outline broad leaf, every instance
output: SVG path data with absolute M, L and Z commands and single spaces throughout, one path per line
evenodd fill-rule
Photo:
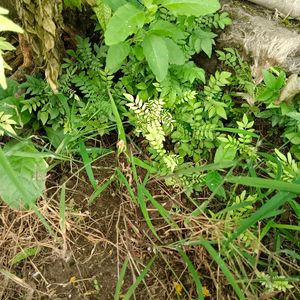
M 129 43 L 125 41 L 115 45 L 113 45 L 109 47 L 107 56 L 106 61 L 106 66 L 109 71 L 113 73 L 119 70 L 123 62 L 126 58 L 130 52 L 130 48 Z
M 202 16 L 213 13 L 220 9 L 220 4 L 218 0 L 164 0 L 160 1 L 161 5 L 168 9 L 172 14 L 176 15 L 197 16 Z
M 195 50 L 198 52 L 203 51 L 207 54 L 208 57 L 211 57 L 212 53 L 212 48 L 215 43 L 214 39 L 217 35 L 211 32 L 205 31 L 200 29 L 195 31 L 195 35 L 197 38 L 195 46 Z
M 1 15 L 0 16 L 0 32 L 3 31 L 11 31 L 21 33 L 23 33 L 23 29 L 12 21 L 6 17 Z
M 147 61 L 152 71 L 156 76 L 158 81 L 161 81 L 166 77 L 168 70 L 169 63 L 168 50 L 167 46 L 165 42 L 165 39 L 159 36 L 151 34 L 150 34 L 145 37 L 145 38 L 142 44 L 144 54 Z
M 103 0 L 105 4 L 109 5 L 113 11 L 115 11 L 120 7 L 128 3 L 127 2 L 126 0 Z
M 185 61 L 185 57 L 183 52 L 179 46 L 172 40 L 168 38 L 165 38 L 165 43 L 168 49 L 169 62 L 170 64 L 183 65 Z
M 107 45 L 114 45 L 119 43 L 123 41 L 130 35 L 137 32 L 137 30 L 143 26 L 145 21 L 145 13 L 131 4 L 127 4 L 117 9 L 107 25 L 107 29 L 105 33 L 105 41 Z
M 151 24 L 150 28 L 150 32 L 155 34 L 158 35 L 171 37 L 176 40 L 180 40 L 185 38 L 185 35 L 176 25 L 164 20 L 158 20 L 158 21 Z
M 42 196 L 45 186 L 45 182 L 48 165 L 41 156 L 41 155 L 31 142 L 27 141 L 14 144 L 16 143 L 8 143 L 1 152 L 5 154 L 0 163 L 0 198 L 12 208 L 19 209 L 28 208 L 33 205 L 38 197 Z
M 232 147 L 224 148 L 225 147 L 221 144 L 218 148 L 215 154 L 214 161 L 214 163 L 220 163 L 228 161 L 229 162 L 234 160 L 237 152 L 236 148 Z
M 216 171 L 211 171 L 206 175 L 205 180 L 206 184 L 210 190 L 211 192 L 215 193 L 215 194 L 225 198 L 226 196 L 224 188 L 222 186 L 223 180 L 221 175 Z

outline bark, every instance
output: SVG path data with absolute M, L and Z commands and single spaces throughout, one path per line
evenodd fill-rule
M 290 16 L 299 20 L 300 20 L 300 0 L 248 0 L 251 2 L 265 7 L 271 9 L 276 9 L 283 14 L 287 16 Z
M 280 25 L 274 16 L 261 9 L 255 9 L 255 6 L 247 7 L 241 2 L 230 0 L 223 7 L 224 10 L 229 12 L 233 20 L 233 24 L 220 36 L 219 40 L 222 47 L 235 47 L 243 51 L 246 57 L 252 58 L 252 74 L 257 83 L 261 80 L 262 70 L 273 66 L 278 65 L 282 67 L 287 71 L 291 73 L 300 73 L 300 35 L 297 31 Z
M 15 2 L 14 0 L 0 0 L 0 6 L 9 10 L 9 17 L 12 19 L 16 19 L 17 17 L 17 13 L 16 9 Z

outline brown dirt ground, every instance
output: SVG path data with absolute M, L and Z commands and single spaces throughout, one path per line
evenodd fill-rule
M 0 210 L 0 299 L 11 300 L 30 299 L 73 300 L 108 300 L 113 298 L 118 275 L 126 256 L 129 256 L 130 260 L 122 290 L 124 293 L 155 254 L 155 248 L 159 243 L 153 237 L 139 211 L 132 203 L 124 189 L 115 182 L 109 186 L 91 206 L 87 206 L 87 201 L 93 190 L 81 163 L 59 165 L 52 170 L 47 181 L 47 190 L 45 198 L 39 201 L 39 208 L 57 234 L 57 239 L 51 237 L 39 220 L 31 211 L 15 211 L 3 205 Z M 189 292 L 190 296 L 182 299 L 191 299 L 195 291 L 191 278 L 186 273 L 186 268 L 176 251 L 162 247 L 160 256 L 151 267 L 145 280 L 145 284 L 141 283 L 136 293 L 135 299 L 178 299 L 173 285 L 180 280 Z M 168 189 L 158 181 L 152 180 L 149 190 L 161 204 L 169 210 L 188 205 L 179 193 Z M 93 164 L 94 176 L 99 183 L 103 182 L 113 174 L 116 163 L 115 155 L 109 155 Z M 149 211 L 152 221 L 165 244 L 172 243 L 176 234 L 166 229 L 157 211 L 149 206 Z M 66 185 L 66 206 L 65 210 L 66 230 L 65 235 L 59 226 L 59 202 L 62 184 Z M 12 265 L 11 260 L 24 249 L 37 246 L 41 249 L 39 253 Z M 199 257 L 194 257 L 199 263 L 199 269 L 208 278 L 203 282 L 210 285 L 208 268 L 202 263 L 207 259 L 203 251 L 199 251 Z M 9 272 L 14 275 L 1 274 L 1 269 Z M 118 166 L 126 173 L 126 169 L 122 164 Z

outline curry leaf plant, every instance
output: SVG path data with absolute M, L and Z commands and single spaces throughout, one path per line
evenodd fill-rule
M 178 17 L 199 17 L 214 13 L 220 8 L 219 0 L 204 1 L 206 0 L 145 0 L 137 3 L 134 1 L 118 1 L 119 5 L 117 6 L 111 1 L 105 1 L 111 8 L 114 12 L 107 25 L 105 32 L 105 42 L 109 47 L 106 65 L 107 69 L 112 72 L 116 72 L 121 66 L 123 62 L 131 53 L 135 54 L 139 51 L 139 56 L 145 59 L 154 75 L 159 82 L 163 81 L 166 77 L 169 69 L 171 65 L 183 65 L 190 57 L 184 53 L 184 41 L 193 33 L 189 33 L 176 26 L 176 21 Z M 199 36 L 198 48 L 198 52 L 202 50 L 210 56 L 211 51 L 207 45 L 211 45 L 215 36 L 208 31 Z M 162 20 L 161 13 L 165 8 L 170 16 L 173 16 L 166 20 Z

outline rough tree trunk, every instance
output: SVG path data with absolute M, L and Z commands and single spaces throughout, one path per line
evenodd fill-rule
M 251 2 L 265 7 L 271 9 L 276 9 L 283 14 L 297 19 L 300 20 L 300 0 L 248 0 Z
M 221 35 L 219 40 L 222 47 L 235 47 L 243 50 L 246 56 L 252 58 L 252 75 L 258 83 L 261 79 L 262 69 L 268 68 L 275 65 L 279 65 L 291 73 L 300 73 L 300 34 L 295 30 L 286 27 L 279 23 L 275 15 L 266 11 L 264 8 L 259 8 L 252 6 L 248 7 L 244 1 L 227 0 L 223 7 L 224 11 L 229 11 L 233 20 L 233 24 Z

